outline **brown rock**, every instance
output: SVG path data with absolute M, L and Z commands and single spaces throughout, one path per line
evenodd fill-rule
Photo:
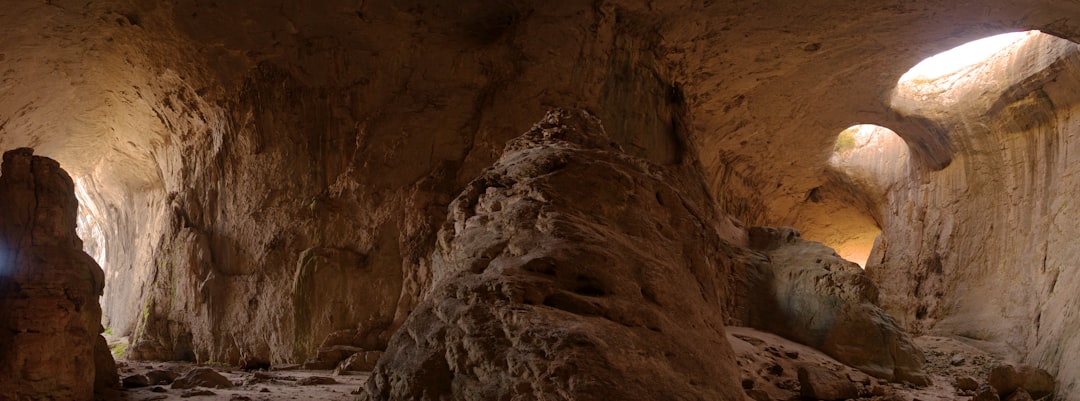
M 439 235 L 434 259 L 432 287 L 395 335 L 364 389 L 372 400 L 491 400 L 520 396 L 542 398 L 645 400 L 667 399 L 675 394 L 688 399 L 736 400 L 744 397 L 730 346 L 726 344 L 720 307 L 724 280 L 716 261 L 727 259 L 716 228 L 721 224 L 696 176 L 675 168 L 666 169 L 621 153 L 594 117 L 577 110 L 554 110 L 524 135 L 508 143 L 498 163 L 484 171 L 451 205 L 449 216 Z
M 1005 401 L 1033 401 L 1032 396 L 1023 388 L 1019 388 L 1014 391 L 1007 397 L 1006 397 Z
M 329 370 L 334 369 L 343 361 L 355 354 L 364 351 L 362 348 L 352 346 L 340 345 L 334 345 L 330 346 L 325 346 L 320 348 L 315 356 L 307 360 L 303 365 L 303 369 L 314 370 Z
M 751 247 L 768 255 L 768 264 L 746 264 L 747 288 L 739 290 L 747 295 L 749 326 L 766 330 L 819 349 L 836 359 L 877 377 L 923 385 L 929 384 L 929 378 L 921 371 L 925 358 L 909 337 L 888 314 L 875 305 L 878 289 L 858 265 L 839 258 L 833 250 L 819 243 L 803 240 L 797 231 L 791 228 L 753 227 L 748 231 Z M 771 294 L 763 296 L 749 294 Z
M 373 370 L 382 354 L 382 351 L 361 351 L 354 354 L 341 362 L 335 370 L 335 374 L 341 374 L 342 372 L 355 371 L 369 371 Z
M 968 376 L 956 376 L 955 379 L 955 387 L 960 390 L 965 391 L 973 391 L 978 389 L 979 385 L 978 381 L 972 377 Z
M 94 362 L 95 378 L 95 394 L 101 399 L 105 391 L 119 389 L 122 387 L 120 380 L 119 374 L 115 360 L 104 337 L 99 335 L 95 340 L 94 348 L 95 358 Z
M 841 400 L 859 397 L 859 391 L 855 384 L 845 378 L 823 368 L 816 366 L 808 365 L 806 366 L 800 366 L 798 370 L 798 378 L 801 390 L 801 395 L 808 398 L 826 401 Z
M 751 389 L 751 390 L 746 391 L 746 395 L 754 401 L 771 401 L 775 400 L 764 391 L 760 390 L 755 390 Z
M 989 373 L 989 383 L 999 394 L 1009 395 L 1021 387 L 1035 398 L 1040 398 L 1053 393 L 1055 384 L 1054 377 L 1044 370 L 1028 365 L 1015 366 L 1006 364 L 995 366 Z
M 983 383 L 976 391 L 971 401 L 1000 401 L 999 393 L 992 387 Z
M 181 375 L 171 370 L 151 370 L 145 374 L 150 385 L 165 385 L 170 384 Z
M 211 368 L 199 367 L 190 370 L 172 383 L 171 388 L 176 389 L 190 389 L 198 386 L 212 388 L 231 388 L 235 385 L 228 379 Z
M 124 388 L 134 388 L 147 387 L 151 384 L 147 376 L 139 374 L 128 376 L 123 378 L 122 383 Z
M 33 155 L 33 150 L 24 148 L 4 153 L 0 176 L 0 343 L 4 345 L 0 357 L 0 393 L 14 399 L 49 399 L 90 400 L 95 394 L 120 387 L 115 365 L 101 335 L 101 310 L 98 300 L 104 285 L 104 272 L 82 249 L 82 243 L 76 234 L 76 216 L 77 204 L 72 180 L 56 161 Z

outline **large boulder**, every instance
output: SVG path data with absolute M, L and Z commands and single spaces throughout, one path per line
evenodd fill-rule
M 689 176 L 679 165 L 665 169 L 625 154 L 606 136 L 598 120 L 582 111 L 554 110 L 524 135 L 508 143 L 499 161 L 476 178 L 452 204 L 434 251 L 433 286 L 395 335 L 363 389 L 367 398 L 377 400 L 609 399 L 628 400 L 740 400 L 744 398 L 733 353 L 725 339 L 721 307 L 723 273 L 715 264 L 721 250 L 717 219 L 698 176 Z
M 1029 365 L 1023 365 L 1015 366 L 1007 364 L 996 366 L 989 373 L 988 382 L 996 391 L 1004 396 L 1009 396 L 1021 388 L 1032 397 L 1039 398 L 1052 394 L 1055 388 L 1055 378 L 1045 370 Z
M 858 265 L 840 258 L 832 249 L 820 243 L 803 240 L 797 231 L 791 228 L 751 227 L 748 234 L 751 248 L 766 255 L 769 263 L 745 264 L 751 271 L 744 274 L 743 288 L 747 312 L 744 317 L 750 326 L 774 333 L 820 350 L 839 361 L 877 377 L 923 385 L 929 384 L 929 379 L 922 371 L 924 355 L 892 318 L 876 305 L 878 289 Z
M 858 398 L 859 394 L 858 388 L 848 379 L 819 366 L 808 365 L 799 367 L 797 372 L 802 398 L 826 401 L 845 400 L 854 398 Z
M 101 310 L 98 300 L 104 285 L 104 272 L 82 249 L 82 243 L 76 234 L 77 203 L 72 180 L 54 160 L 33 155 L 32 149 L 22 148 L 4 153 L 0 177 L 0 345 L 0 398 L 92 400 L 96 389 L 99 393 L 120 386 L 115 364 L 102 337 Z
M 171 388 L 176 389 L 190 389 L 196 387 L 221 388 L 231 388 L 235 385 L 227 378 L 211 368 L 205 367 L 198 367 L 190 370 L 172 382 Z

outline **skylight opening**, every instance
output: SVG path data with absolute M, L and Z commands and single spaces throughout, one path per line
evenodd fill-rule
M 994 55 L 1041 33 L 1037 31 L 1027 31 L 1002 34 L 989 37 L 970 42 L 926 59 L 913 67 L 900 78 L 900 82 L 909 82 L 932 81 L 951 75 L 984 62 Z

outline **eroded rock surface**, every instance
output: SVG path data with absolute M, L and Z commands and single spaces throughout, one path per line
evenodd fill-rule
M 90 400 L 95 393 L 120 386 L 115 365 L 102 337 L 101 310 L 98 300 L 104 285 L 104 274 L 95 261 L 82 250 L 82 242 L 75 233 L 77 204 L 72 180 L 56 161 L 34 155 L 32 149 L 22 148 L 4 153 L 0 176 L 0 345 L 0 398 Z
M 581 111 L 554 110 L 524 135 L 510 142 L 498 163 L 483 172 L 451 205 L 450 216 L 440 232 L 435 256 L 433 287 L 392 340 L 363 391 L 373 400 L 421 399 L 491 400 L 518 397 L 525 399 L 619 399 L 624 400 L 693 399 L 739 400 L 743 398 L 730 346 L 726 343 L 720 306 L 723 272 L 712 262 L 718 255 L 717 223 L 699 183 L 695 185 L 675 169 L 664 169 L 625 154 L 606 136 L 598 120 Z
M 768 331 L 821 350 L 840 361 L 877 377 L 926 385 L 930 382 L 922 370 L 924 356 L 905 331 L 877 305 L 878 289 L 857 264 L 842 259 L 831 249 L 819 243 L 803 240 L 795 229 L 788 228 L 752 227 L 749 231 L 750 247 L 768 256 L 767 262 L 746 264 L 744 288 L 736 291 L 746 294 L 743 301 L 747 304 L 742 316 L 750 326 Z

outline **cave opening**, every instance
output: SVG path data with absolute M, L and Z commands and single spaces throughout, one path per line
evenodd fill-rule
M 1005 33 L 991 36 L 969 42 L 929 57 L 918 63 L 900 77 L 899 84 L 910 86 L 928 86 L 933 87 L 935 82 L 940 78 L 957 74 L 986 62 L 991 58 L 1000 57 L 1002 52 L 1022 46 L 1029 39 L 1042 33 L 1036 30 L 1029 31 Z
M 865 267 L 884 225 L 882 213 L 891 199 L 890 188 L 907 186 L 925 176 L 926 160 L 947 160 L 940 164 L 927 166 L 932 170 L 946 168 L 955 153 L 973 145 L 969 139 L 954 132 L 966 132 L 982 113 L 994 113 L 986 108 L 986 96 L 1023 90 L 1023 84 L 1030 77 L 1045 73 L 1062 49 L 1072 48 L 1072 42 L 1034 30 L 998 34 L 971 41 L 923 59 L 900 76 L 888 102 L 896 116 L 882 120 L 891 125 L 897 125 L 900 132 L 877 124 L 854 124 L 837 134 L 825 173 L 824 184 L 812 189 L 806 196 L 808 212 L 799 212 L 804 237 L 822 242 L 837 250 L 838 254 Z

